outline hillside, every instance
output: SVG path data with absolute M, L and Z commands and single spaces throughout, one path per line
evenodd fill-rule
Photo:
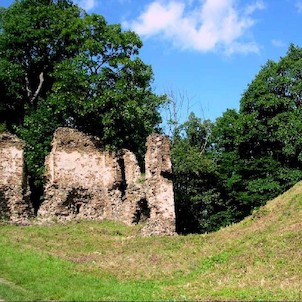
M 302 181 L 284 194 L 273 200 L 240 223 L 233 225 L 211 234 L 168 237 L 137 237 L 138 227 L 128 227 L 110 222 L 99 224 L 95 222 L 74 222 L 61 225 L 17 227 L 3 224 L 0 229 L 0 300 L 162 300 L 170 299 L 183 300 L 302 300 Z

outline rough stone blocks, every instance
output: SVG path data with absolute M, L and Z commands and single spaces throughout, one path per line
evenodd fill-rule
M 23 141 L 19 139 L 15 136 L 7 133 L 1 133 L 0 136 L 0 219 L 5 220 L 9 220 L 16 223 L 27 223 L 28 219 L 34 214 L 30 203 L 29 196 L 30 194 L 26 174 L 26 170 L 24 162 L 24 149 L 25 145 Z
M 75 219 L 88 219 L 99 220 L 108 219 L 115 220 L 130 224 L 144 223 L 145 225 L 142 230 L 143 235 L 175 234 L 175 215 L 169 138 L 158 134 L 149 136 L 146 143 L 147 151 L 145 157 L 145 173 L 142 174 L 135 155 L 131 151 L 124 149 L 117 152 L 109 152 L 102 149 L 99 140 L 74 129 L 66 128 L 59 128 L 55 131 L 52 143 L 52 149 L 45 161 L 45 174 L 46 182 L 44 190 L 44 201 L 38 210 L 38 218 L 47 221 L 67 221 Z M 25 144 L 14 135 L 3 133 L 0 137 L 0 218 L 17 222 L 25 221 L 33 215 L 29 200 L 29 192 L 24 161 L 24 150 Z

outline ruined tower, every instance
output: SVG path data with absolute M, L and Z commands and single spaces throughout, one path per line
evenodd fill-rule
M 14 135 L 6 133 L 1 133 L 0 136 L 0 220 L 8 220 L 17 223 L 26 223 L 33 214 L 33 211 L 31 206 L 29 197 L 30 193 L 27 180 L 26 171 L 24 160 L 24 151 L 25 143 Z

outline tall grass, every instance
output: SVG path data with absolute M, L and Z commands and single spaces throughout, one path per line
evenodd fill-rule
M 168 237 L 153 237 L 145 238 L 138 236 L 139 227 L 128 227 L 114 222 L 75 222 L 67 224 L 43 226 L 36 225 L 25 227 L 6 225 L 0 226 L 0 300 L 156 300 L 302 300 L 302 182 L 289 191 L 271 202 L 240 223 L 211 234 Z

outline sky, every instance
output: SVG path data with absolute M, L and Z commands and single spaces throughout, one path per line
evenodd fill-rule
M 201 119 L 209 119 L 213 121 L 229 108 L 239 110 L 241 96 L 263 66 L 269 59 L 277 61 L 286 54 L 290 42 L 302 47 L 302 0 L 74 0 L 89 13 L 96 13 L 104 16 L 108 23 L 121 23 L 124 30 L 132 30 L 138 33 L 144 44 L 140 52 L 140 58 L 147 64 L 151 64 L 154 74 L 153 89 L 157 94 L 172 93 L 180 99 L 184 99 L 184 106 L 179 105 L 179 119 L 185 119 L 190 111 L 194 112 Z M 0 0 L 0 6 L 10 6 L 14 0 Z

